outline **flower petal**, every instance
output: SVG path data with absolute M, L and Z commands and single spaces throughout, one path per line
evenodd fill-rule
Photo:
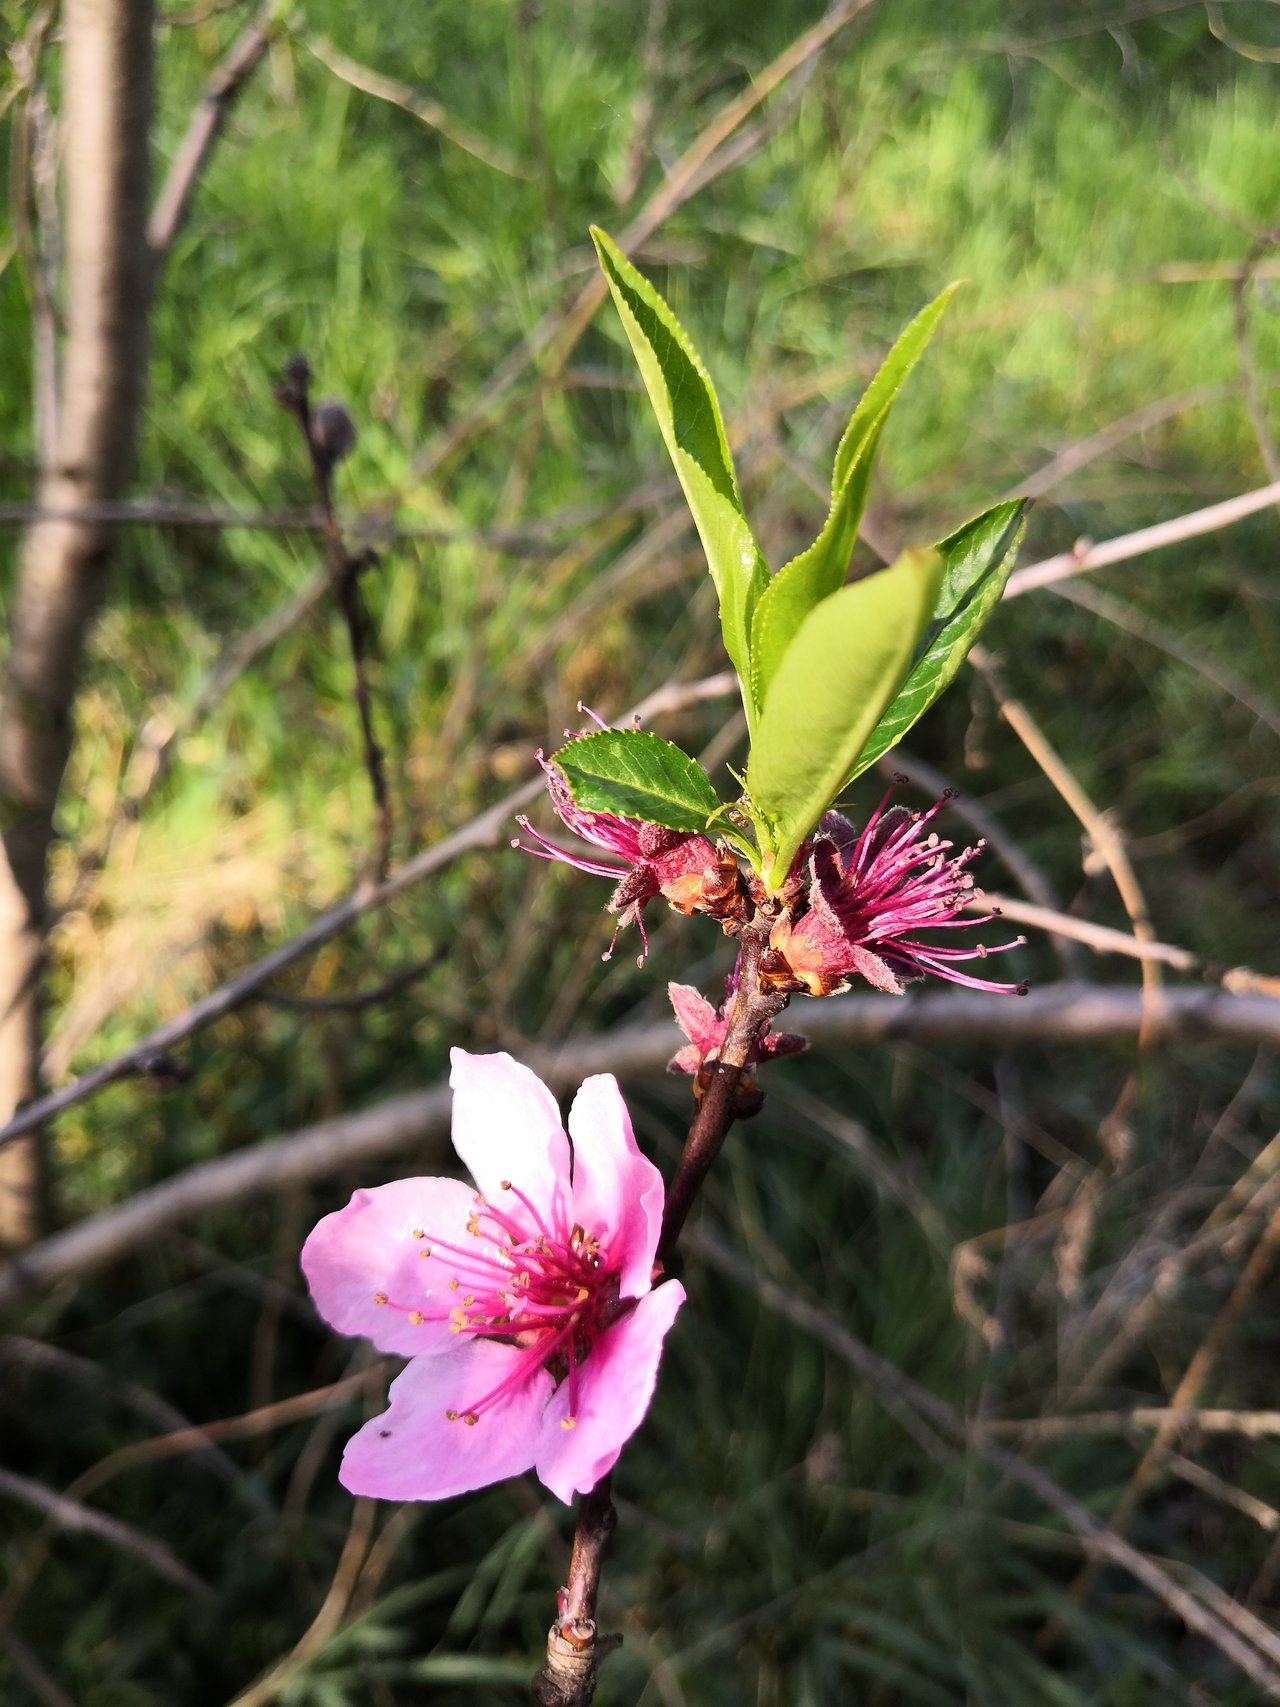
M 606 1246 L 611 1265 L 620 1268 L 620 1296 L 630 1299 L 649 1292 L 651 1272 L 661 1227 L 664 1193 L 660 1172 L 638 1149 L 627 1108 L 614 1076 L 605 1074 L 587 1077 L 573 1101 L 568 1124 L 574 1147 L 573 1220 Z
M 575 1491 L 587 1492 L 613 1467 L 624 1444 L 644 1417 L 652 1396 L 664 1339 L 685 1296 L 683 1286 L 671 1280 L 642 1298 L 633 1312 L 613 1325 L 581 1369 L 575 1426 L 564 1428 L 569 1412 L 569 1383 L 563 1381 L 543 1414 L 535 1467 L 542 1482 L 561 1500 L 570 1504 Z
M 451 1497 L 521 1473 L 533 1465 L 542 1413 L 554 1385 L 549 1372 L 535 1367 L 473 1425 L 447 1418 L 450 1409 L 463 1414 L 529 1360 L 515 1347 L 470 1340 L 450 1356 L 413 1359 L 391 1385 L 389 1410 L 366 1424 L 347 1444 L 339 1474 L 341 1484 L 354 1494 L 400 1501 Z
M 301 1264 L 318 1311 L 340 1333 L 368 1337 L 379 1350 L 410 1355 L 440 1350 L 455 1343 L 445 1320 L 414 1325 L 410 1311 L 434 1312 L 447 1316 L 447 1305 L 435 1297 L 447 1284 L 450 1271 L 442 1274 L 435 1259 L 422 1260 L 430 1236 L 460 1242 L 475 1199 L 474 1190 L 460 1180 L 421 1176 L 356 1191 L 346 1207 L 323 1217 L 307 1238 L 301 1254 Z
M 506 1053 L 473 1056 L 455 1047 L 451 1053 L 454 1096 L 452 1130 L 454 1148 L 485 1195 L 498 1200 L 504 1180 L 513 1183 L 531 1200 L 550 1227 L 562 1222 L 569 1203 L 570 1155 L 556 1100 L 535 1074 Z
M 699 1051 L 700 1056 L 704 1057 L 723 1042 L 726 1026 L 712 1005 L 695 987 L 669 982 L 668 993 L 677 1021 L 692 1045 Z

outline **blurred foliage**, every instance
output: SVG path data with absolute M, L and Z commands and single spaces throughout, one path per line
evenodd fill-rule
M 590 277 L 589 222 L 620 230 L 725 101 L 820 13 L 814 0 L 670 7 L 655 45 L 642 8 L 608 0 L 349 7 L 307 0 L 231 113 L 157 303 L 140 492 L 251 513 L 310 504 L 295 436 L 270 394 L 283 357 L 300 347 L 361 429 L 338 483 L 344 511 L 454 536 L 391 540 L 363 584 L 375 631 L 374 714 L 389 757 L 400 856 L 418 849 L 520 779 L 586 701 L 610 716 L 660 682 L 721 668 L 713 607 L 690 532 L 652 548 L 651 530 L 679 501 L 617 326 L 606 309 L 560 371 L 544 353 L 471 431 L 469 411 L 505 358 Z M 872 513 L 907 539 L 934 537 L 1027 479 L 1059 450 L 1165 398 L 1170 409 L 1055 485 L 1033 513 L 1028 558 L 1166 518 L 1267 478 L 1241 390 L 1231 277 L 1256 257 L 1242 293 L 1257 370 L 1280 370 L 1274 68 L 1217 40 L 1200 6 L 1071 12 L 1048 0 L 884 0 L 766 105 L 755 146 L 672 214 L 637 254 L 695 336 L 716 378 L 761 544 L 776 565 L 814 533 L 821 480 L 851 400 L 904 320 L 952 276 L 971 280 L 890 428 Z M 1079 1552 L 1050 1514 L 970 1459 L 932 1457 L 844 1366 L 691 1258 L 689 1321 L 673 1337 L 650 1422 L 624 1458 L 604 1617 L 627 1634 L 597 1697 L 612 1704 L 1245 1704 L 1257 1695 L 1115 1572 L 1073 1599 Z M 1166 1401 L 1243 1260 L 1227 1238 L 1096 1391 L 1071 1384 L 1262 1144 L 1268 1065 L 1226 1048 L 1162 1055 L 1141 1067 L 1125 1165 L 1107 1183 L 1076 1291 L 1060 1286 L 1061 1152 L 1091 1167 L 1133 1053 L 1120 1047 L 817 1054 L 779 1067 L 770 1110 L 732 1140 L 707 1206 L 723 1237 L 960 1407 L 1018 1414 Z M 316 575 L 319 542 L 295 530 L 150 526 L 124 531 L 108 607 L 95 631 L 60 824 L 49 1051 L 58 1074 L 110 1056 L 350 888 L 371 836 L 341 619 L 323 604 L 264 651 L 186 737 L 134 822 L 118 803 L 145 787 L 150 740 L 188 718 L 214 661 Z M 651 963 L 600 962 L 602 887 L 503 851 L 473 855 L 313 957 L 288 986 L 312 996 L 366 987 L 439 945 L 447 957 L 416 989 L 356 1014 L 306 1014 L 257 1002 L 193 1041 L 189 1087 L 123 1086 L 63 1117 L 56 1134 L 64 1214 L 88 1214 L 190 1164 L 437 1077 L 449 1043 L 495 1048 L 659 1015 L 667 976 L 715 985 L 725 946 L 696 921 L 655 920 Z M 1218 963 L 1277 973 L 1274 737 L 1212 674 L 1272 693 L 1280 658 L 1271 516 L 1110 571 L 1126 627 L 1044 592 L 998 612 L 989 644 L 1087 790 L 1123 821 L 1158 933 Z M 165 1542 L 216 1591 L 207 1605 L 93 1537 L 61 1535 L 0 1646 L 4 1700 L 39 1703 L 27 1651 L 79 1707 L 224 1703 L 294 1647 L 326 1599 L 353 1516 L 333 1472 L 360 1405 L 226 1449 L 125 1469 L 88 1502 Z M 295 1272 L 301 1235 L 356 1179 L 206 1220 L 34 1305 L 13 1325 L 105 1370 L 105 1388 L 14 1356 L 2 1404 L 6 1463 L 56 1488 L 157 1425 L 129 1401 L 132 1381 L 196 1420 L 217 1419 L 340 1376 L 352 1354 L 315 1322 Z M 571 1518 L 524 1481 L 439 1507 L 385 1511 L 345 1620 L 281 1686 L 289 1707 L 519 1701 L 548 1622 Z M 1106 873 L 1082 860 L 1079 827 L 968 674 L 913 736 L 913 745 L 997 813 L 1074 912 L 1126 926 Z M 1280 1593 L 1267 1533 L 1239 1510 L 1166 1475 L 1139 1508 L 1133 1538 L 1265 1610 Z M 32 452 L 29 306 L 21 258 L 0 226 L 0 498 L 27 496 Z M 160 30 L 159 160 L 168 160 L 215 61 L 251 13 L 242 5 L 189 12 Z M 518 161 L 526 177 L 497 171 L 406 112 L 348 86 L 308 49 L 322 42 L 419 91 Z M 1035 1458 L 1102 1515 L 1114 1507 L 1138 1457 L 1117 1433 L 1036 1446 Z M 1206 1396 L 1239 1407 L 1274 1402 L 1265 1296 L 1232 1341 Z M 1196 1454 L 1222 1477 L 1278 1505 L 1275 1444 L 1215 1435 Z M 636 1093 L 641 1140 L 669 1167 L 686 1114 L 684 1083 Z M 6 1500 L 0 1554 L 12 1586 L 39 1529 L 32 1512 Z M 1227 6 L 1233 40 L 1275 44 L 1269 7 Z M 720 733 L 716 706 L 669 725 L 692 751 Z M 1030 1229 L 986 1242 L 961 1286 L 955 1248 L 1013 1222 Z M 1044 981 L 1060 972 L 1048 944 L 1032 943 L 1019 968 Z M 1088 974 L 1133 983 L 1134 965 L 1086 961 Z M 516 552 L 477 537 L 498 526 L 523 536 Z M 16 34 L 32 13 L 9 0 L 0 17 Z

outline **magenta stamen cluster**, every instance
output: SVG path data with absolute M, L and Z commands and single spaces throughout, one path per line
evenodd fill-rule
M 985 846 L 981 840 L 953 855 L 954 844 L 929 828 L 952 794 L 922 813 L 888 805 L 890 789 L 860 834 L 839 813 L 827 813 L 807 850 L 807 883 L 801 899 L 779 919 L 770 936 L 775 983 L 783 967 L 815 996 L 841 989 L 854 972 L 885 992 L 900 993 L 904 983 L 930 974 L 969 988 L 996 993 L 1026 993 L 1024 984 L 994 982 L 960 970 L 959 964 L 1022 945 L 1022 937 L 994 946 L 956 947 L 918 940 L 919 930 L 967 929 L 994 919 L 999 913 L 955 917 L 979 892 L 967 867 Z
M 447 1322 L 451 1333 L 500 1341 L 519 1348 L 523 1356 L 511 1362 L 502 1380 L 482 1396 L 444 1412 L 447 1420 L 472 1425 L 543 1367 L 568 1382 L 569 1410 L 560 1427 L 576 1426 L 579 1367 L 597 1344 L 601 1334 L 621 1313 L 618 1272 L 595 1237 L 578 1225 L 550 1227 L 526 1194 L 504 1179 L 500 1187 L 519 1201 L 539 1231 L 531 1237 L 527 1226 L 477 1193 L 465 1231 L 477 1244 L 466 1246 L 436 1237 L 428 1228 L 414 1228 L 413 1237 L 421 1242 L 420 1255 L 452 1270 L 446 1285 L 461 1300 L 446 1311 L 426 1310 L 394 1301 L 385 1292 L 374 1293 L 374 1303 L 403 1311 L 415 1325 Z

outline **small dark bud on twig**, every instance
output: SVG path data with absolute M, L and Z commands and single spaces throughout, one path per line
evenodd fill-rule
M 341 400 L 334 398 L 325 398 L 316 405 L 311 418 L 311 435 L 315 452 L 327 469 L 331 469 L 354 450 L 357 440 L 356 429 L 348 410 Z

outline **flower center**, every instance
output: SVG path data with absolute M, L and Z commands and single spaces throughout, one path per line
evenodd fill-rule
M 458 1299 L 448 1310 L 423 1310 L 392 1301 L 386 1293 L 375 1293 L 375 1303 L 406 1312 L 416 1325 L 447 1322 L 451 1333 L 495 1340 L 520 1350 L 503 1380 L 489 1392 L 445 1415 L 470 1426 L 543 1367 L 560 1383 L 568 1382 L 569 1413 L 560 1426 L 575 1427 L 578 1404 L 578 1371 L 603 1334 L 625 1307 L 619 1300 L 619 1274 L 596 1237 L 581 1226 L 550 1228 L 526 1195 L 506 1180 L 500 1188 L 518 1201 L 507 1211 L 477 1194 L 465 1227 L 467 1244 L 435 1237 L 427 1228 L 414 1228 L 414 1237 L 422 1242 L 421 1254 L 450 1270 L 447 1286 Z

